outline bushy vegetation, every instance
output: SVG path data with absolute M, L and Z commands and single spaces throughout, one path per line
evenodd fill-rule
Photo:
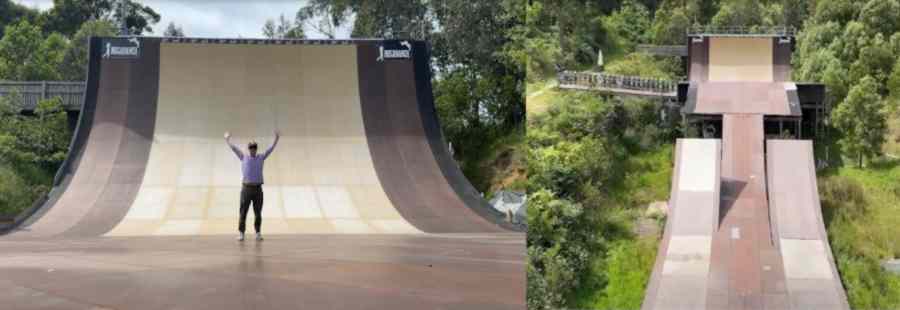
M 151 30 L 150 26 L 160 18 L 151 8 L 130 1 L 123 2 L 127 7 L 125 16 L 118 16 L 110 0 L 82 1 L 57 0 L 51 10 L 39 11 L 16 4 L 8 0 L 0 0 L 0 29 L 2 33 L 0 40 L 0 80 L 27 81 L 54 80 L 66 80 L 79 81 L 85 78 L 88 40 L 89 36 L 107 36 L 116 34 L 115 20 L 126 19 L 127 26 L 136 34 Z M 58 166 L 65 158 L 70 137 L 66 114 L 62 109 L 60 99 L 54 98 L 40 102 L 33 113 L 20 114 L 22 99 L 14 94 L 0 99 L 0 216 L 13 216 L 33 204 L 35 200 L 48 192 Z
M 900 199 L 900 161 L 877 161 L 865 169 L 845 167 L 828 171 L 820 176 L 819 191 L 831 246 L 851 305 L 855 309 L 895 309 L 900 307 L 900 276 L 889 274 L 881 269 L 881 260 L 900 257 L 900 207 L 897 203 Z
M 639 99 L 603 98 L 587 93 L 558 93 L 550 102 L 547 112 L 530 115 L 527 136 L 528 189 L 530 194 L 528 243 L 529 259 L 528 278 L 529 284 L 528 305 L 535 309 L 563 307 L 628 307 L 640 304 L 655 254 L 656 240 L 640 241 L 633 233 L 633 222 L 641 213 L 640 207 L 652 201 L 665 199 L 671 174 L 671 148 L 669 144 L 674 132 L 658 125 L 655 103 Z M 636 253 L 640 254 L 638 261 L 623 258 Z
M 882 152 L 885 137 L 888 133 L 887 121 L 900 93 L 900 73 L 898 73 L 900 57 L 900 25 L 897 21 L 900 14 L 900 3 L 896 0 L 868 1 L 829 0 L 808 2 L 810 16 L 797 37 L 797 49 L 793 57 L 794 79 L 800 81 L 814 81 L 824 83 L 828 89 L 829 100 L 834 107 L 832 119 L 837 135 L 837 144 L 845 158 L 861 167 L 868 160 L 876 159 Z M 837 162 L 842 158 L 834 158 Z
M 64 160 L 71 134 L 68 129 L 66 113 L 62 109 L 61 101 L 57 98 L 43 101 L 39 103 L 34 116 L 25 116 L 18 113 L 19 109 L 15 104 L 15 99 L 0 99 L 0 215 L 13 216 L 29 206 L 39 197 L 46 194 L 50 187 L 52 179 L 59 164 Z

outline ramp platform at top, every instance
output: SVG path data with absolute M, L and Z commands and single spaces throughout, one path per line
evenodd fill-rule
M 433 104 L 428 46 L 424 42 L 388 40 L 271 40 L 126 37 L 92 39 L 89 76 L 82 116 L 59 182 L 47 202 L 15 229 L 11 237 L 174 235 L 233 234 L 237 226 L 237 209 L 241 182 L 240 165 L 221 136 L 230 130 L 240 146 L 255 138 L 266 148 L 276 128 L 282 131 L 281 141 L 265 166 L 264 230 L 270 234 L 313 233 L 390 233 L 503 232 L 513 228 L 471 187 L 445 148 Z

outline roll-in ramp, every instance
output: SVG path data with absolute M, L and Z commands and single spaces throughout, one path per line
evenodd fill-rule
M 433 104 L 428 46 L 425 42 L 372 40 L 267 40 L 164 38 L 94 38 L 91 42 L 91 62 L 87 93 L 71 153 L 64 166 L 60 185 L 54 189 L 48 202 L 14 230 L 13 237 L 175 235 L 230 234 L 236 232 L 241 175 L 239 161 L 227 146 L 222 135 L 230 130 L 234 142 L 243 148 L 249 140 L 257 140 L 263 149 L 271 145 L 276 128 L 282 132 L 279 144 L 265 164 L 263 231 L 269 234 L 322 233 L 412 233 L 503 232 L 513 228 L 468 183 L 445 148 Z M 137 55 L 115 55 L 121 48 L 136 48 Z
M 689 68 L 689 81 L 694 82 L 782 82 L 790 80 L 791 70 L 790 62 L 792 50 L 792 38 L 762 37 L 696 36 L 688 38 L 688 48 L 690 61 Z

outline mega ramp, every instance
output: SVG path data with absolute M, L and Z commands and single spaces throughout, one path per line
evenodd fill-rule
M 803 117 L 796 85 L 788 81 L 792 38 L 761 35 L 718 36 L 703 34 L 689 37 L 690 81 L 682 111 L 690 117 L 713 119 L 707 115 L 721 115 L 722 139 L 721 153 L 710 163 L 711 157 L 684 158 L 682 140 L 678 141 L 669 218 L 642 308 L 647 309 L 849 309 L 828 244 L 816 190 L 811 141 L 765 140 L 766 116 L 799 121 Z M 707 174 L 684 168 L 687 160 L 703 161 L 694 165 L 712 165 L 721 171 L 714 182 L 721 183 L 721 192 L 716 191 L 716 206 L 708 202 L 691 202 L 692 211 L 684 206 L 682 188 L 678 181 L 692 174 Z M 690 243 L 696 249 L 689 253 L 676 251 L 679 242 L 673 242 L 684 228 L 684 218 L 692 218 L 692 227 L 709 228 L 708 215 L 715 212 L 711 231 Z M 671 266 L 680 261 L 695 262 L 689 277 L 674 277 Z M 716 208 L 712 212 L 703 208 Z M 718 140 L 707 139 L 711 144 Z
M 281 141 L 265 165 L 265 206 L 263 210 L 263 230 L 268 234 L 317 233 L 402 233 L 501 232 L 513 228 L 481 198 L 461 174 L 443 144 L 431 96 L 428 46 L 424 42 L 371 40 L 279 41 L 171 38 L 94 38 L 91 42 L 91 64 L 83 112 L 59 186 L 54 189 L 48 202 L 16 230 L 15 237 L 231 234 L 236 232 L 240 181 L 240 164 L 225 143 L 223 133 L 229 130 L 240 147 L 253 138 L 268 148 L 275 128 L 282 131 Z M 119 52 L 137 50 L 137 54 L 115 55 Z

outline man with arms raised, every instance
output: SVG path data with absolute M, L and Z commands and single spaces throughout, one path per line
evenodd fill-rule
M 255 239 L 262 242 L 261 227 L 261 216 L 263 204 L 263 170 L 264 162 L 274 149 L 277 144 L 280 137 L 280 134 L 278 130 L 274 131 L 275 138 L 273 143 L 263 154 L 257 154 L 258 145 L 255 141 L 251 141 L 247 146 L 249 155 L 245 155 L 239 148 L 230 141 L 231 135 L 228 131 L 224 136 L 227 143 L 241 162 L 242 178 L 242 188 L 240 196 L 240 205 L 239 232 L 238 241 L 243 241 L 245 233 L 245 223 L 249 207 L 252 202 L 255 218 L 254 227 L 257 234 Z

